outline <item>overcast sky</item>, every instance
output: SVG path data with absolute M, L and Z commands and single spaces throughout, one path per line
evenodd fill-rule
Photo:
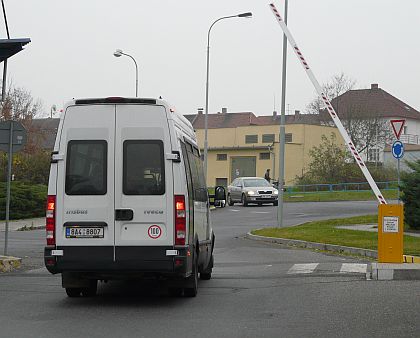
M 43 102 L 45 114 L 49 113 L 51 105 L 56 104 L 59 109 L 72 97 L 135 96 L 135 64 L 127 57 L 114 58 L 113 53 L 117 48 L 133 56 L 139 64 L 139 97 L 163 97 L 184 114 L 194 113 L 205 104 L 206 46 L 207 32 L 212 22 L 220 17 L 252 11 L 253 19 L 236 18 L 220 21 L 213 27 L 211 35 L 210 79 L 210 112 L 221 111 L 221 107 L 227 107 L 229 112 L 251 111 L 258 115 L 272 114 L 276 97 L 276 110 L 280 110 L 282 50 L 282 31 L 268 7 L 270 0 L 142 0 L 70 0 L 5 0 L 11 38 L 31 38 L 32 43 L 9 61 L 8 76 L 17 87 L 24 87 Z M 295 39 L 320 83 L 327 81 L 335 74 L 342 72 L 356 80 L 358 88 L 368 88 L 372 82 L 420 111 L 420 0 L 289 0 L 289 27 Z M 295 110 L 303 111 L 316 92 L 297 59 L 289 47 L 286 102 L 292 114 Z M 283 13 L 284 1 L 275 0 L 276 7 Z M 3 23 L 0 32 L 2 38 L 7 37 Z

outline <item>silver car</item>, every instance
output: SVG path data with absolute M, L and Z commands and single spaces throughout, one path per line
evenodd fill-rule
M 271 185 L 268 181 L 263 178 L 259 177 L 243 177 L 235 179 L 228 187 L 227 198 L 227 203 L 231 206 L 238 202 L 242 203 L 243 206 L 246 206 L 251 203 L 261 205 L 264 203 L 273 203 L 273 205 L 278 205 L 278 190 Z

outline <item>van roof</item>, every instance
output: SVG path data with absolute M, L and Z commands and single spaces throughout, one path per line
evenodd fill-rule
M 65 107 L 77 105 L 86 105 L 109 104 L 128 104 L 151 105 L 156 105 L 165 106 L 172 115 L 175 120 L 179 123 L 183 124 L 187 128 L 189 136 L 196 142 L 196 137 L 194 133 L 194 129 L 190 121 L 181 114 L 169 105 L 167 101 L 161 99 L 149 98 L 138 98 L 116 97 L 107 97 L 105 98 L 86 98 L 74 99 L 68 102 Z

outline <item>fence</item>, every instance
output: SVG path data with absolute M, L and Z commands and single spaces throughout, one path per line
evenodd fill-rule
M 356 183 L 349 183 L 327 184 L 320 184 L 302 185 L 286 186 L 285 188 L 286 192 L 291 193 L 308 193 L 331 192 L 343 192 L 352 191 L 350 192 L 359 191 L 367 191 L 371 190 L 368 182 L 360 182 Z M 398 190 L 398 181 L 388 181 L 386 182 L 376 182 L 380 190 Z

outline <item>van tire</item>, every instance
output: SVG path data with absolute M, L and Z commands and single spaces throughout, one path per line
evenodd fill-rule
M 200 273 L 200 279 L 203 280 L 210 280 L 211 278 L 213 265 L 214 263 L 214 259 L 213 255 L 212 255 L 209 262 L 208 267 L 204 271 Z
M 231 198 L 231 195 L 229 194 L 228 193 L 227 200 L 229 206 L 233 206 L 234 204 L 234 203 Z
M 82 288 L 81 294 L 82 292 L 83 297 L 95 297 L 97 293 L 97 284 L 98 284 L 96 279 L 94 280 L 89 280 L 89 287 L 85 288 Z
M 82 288 L 65 288 L 67 296 L 71 298 L 80 297 L 82 290 Z
M 189 297 L 196 297 L 198 290 L 198 258 L 197 254 L 195 254 L 192 269 L 192 274 L 191 276 L 187 278 L 187 283 L 189 287 L 184 288 L 184 296 Z
M 168 291 L 169 295 L 173 297 L 178 297 L 182 296 L 183 292 L 183 288 L 175 287 L 177 288 L 169 288 Z

